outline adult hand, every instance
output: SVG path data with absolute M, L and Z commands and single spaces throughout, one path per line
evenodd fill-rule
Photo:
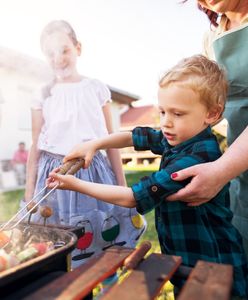
M 171 179 L 178 181 L 184 180 L 190 177 L 193 177 L 190 183 L 176 193 L 170 196 L 165 200 L 172 201 L 179 201 L 188 202 L 188 206 L 198 206 L 212 199 L 221 189 L 225 183 L 221 182 L 221 176 L 217 176 L 215 168 L 214 162 L 209 162 L 211 163 L 206 163 L 193 166 L 182 170 L 172 174 Z

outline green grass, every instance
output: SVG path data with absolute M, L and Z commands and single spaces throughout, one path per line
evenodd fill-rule
M 13 191 L 4 193 L 0 193 L 0 222 L 6 221 L 7 220 L 17 211 L 19 207 L 19 203 L 21 199 L 22 199 L 24 194 L 24 190 L 16 190 L 18 191 Z

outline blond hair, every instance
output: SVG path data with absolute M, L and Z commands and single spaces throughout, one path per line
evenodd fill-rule
M 221 109 L 220 114 L 222 114 L 224 109 L 227 95 L 228 85 L 226 76 L 226 72 L 215 62 L 209 59 L 202 55 L 196 55 L 182 60 L 163 75 L 159 82 L 160 88 L 165 88 L 171 84 L 175 84 L 179 85 L 183 87 L 189 88 L 199 95 L 201 103 L 203 103 L 210 110 L 215 109 L 218 107 Z
M 52 21 L 45 26 L 41 34 L 40 41 L 41 48 L 43 51 L 43 43 L 46 37 L 54 33 L 59 32 L 63 32 L 67 34 L 71 40 L 75 47 L 79 43 L 75 32 L 71 25 L 66 21 L 62 20 L 55 20 L 53 21 Z

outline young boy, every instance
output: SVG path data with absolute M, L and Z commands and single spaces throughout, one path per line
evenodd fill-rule
M 155 221 L 162 253 L 182 256 L 184 265 L 193 266 L 198 260 L 202 260 L 234 265 L 234 276 L 233 295 L 247 297 L 247 286 L 246 282 L 247 266 L 240 236 L 237 230 L 231 224 L 232 214 L 229 208 L 229 195 L 227 186 L 212 200 L 200 206 L 192 207 L 181 201 L 171 202 L 165 201 L 166 197 L 185 186 L 187 182 L 176 182 L 171 179 L 171 174 L 176 171 L 196 164 L 216 160 L 221 154 L 217 141 L 211 130 L 210 125 L 214 123 L 220 118 L 223 111 L 226 97 L 227 85 L 225 74 L 216 63 L 200 55 L 196 55 L 180 62 L 165 74 L 159 82 L 158 101 L 161 130 L 158 131 L 147 127 L 137 127 L 131 132 L 116 133 L 105 138 L 87 142 L 75 147 L 65 159 L 65 161 L 78 157 L 85 158 L 85 169 L 89 166 L 95 152 L 101 149 L 129 147 L 134 146 L 136 150 L 150 150 L 154 153 L 162 155 L 160 169 L 149 177 L 145 177 L 131 187 L 111 186 L 83 181 L 69 175 L 63 176 L 56 174 L 57 170 L 51 173 L 47 182 L 50 188 L 59 182 L 59 188 L 73 190 L 90 195 L 103 201 L 127 207 L 136 207 L 142 215 L 155 208 Z

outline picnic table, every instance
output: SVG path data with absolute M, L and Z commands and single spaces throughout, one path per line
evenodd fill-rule
M 203 261 L 198 261 L 194 268 L 189 268 L 182 265 L 182 258 L 179 256 L 174 256 L 157 253 L 148 254 L 146 257 L 142 259 L 134 269 L 130 270 L 120 283 L 114 284 L 107 293 L 103 295 L 100 299 L 109 300 L 114 300 L 118 299 L 125 300 L 135 299 L 144 300 L 156 299 L 165 283 L 174 277 L 185 278 L 186 282 L 176 299 L 179 300 L 229 300 L 232 284 L 233 266 Z M 100 283 L 121 268 L 126 260 L 134 253 L 135 249 L 117 246 L 113 246 L 102 253 L 92 258 L 86 263 L 70 272 L 66 273 L 37 290 L 24 299 L 47 300 L 76 300 L 83 299 Z

